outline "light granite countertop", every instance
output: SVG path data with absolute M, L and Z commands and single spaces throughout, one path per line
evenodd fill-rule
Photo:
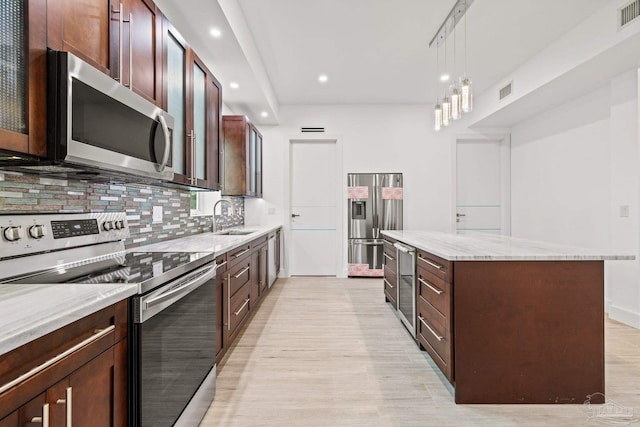
M 552 243 L 536 241 L 507 236 L 488 234 L 458 234 L 430 231 L 404 230 L 402 231 L 382 231 L 382 234 L 450 261 L 476 261 L 480 260 L 493 261 L 526 260 L 582 260 L 586 261 L 601 260 L 634 260 L 635 256 L 631 254 L 623 254 L 600 250 L 568 246 Z
M 253 226 L 235 227 L 221 232 L 232 230 L 244 232 L 250 232 L 249 234 L 237 235 L 221 235 L 213 232 L 198 234 L 167 241 L 146 245 L 131 249 L 130 251 L 171 252 L 179 251 L 192 252 L 214 252 L 216 256 L 227 252 L 278 229 L 282 227 L 281 225 L 275 225 L 271 226 Z
M 74 322 L 101 309 L 137 294 L 138 284 L 0 284 L 0 356 L 20 346 Z M 280 228 L 282 226 L 270 226 L 240 227 L 233 230 L 252 231 L 245 235 L 223 235 L 212 233 L 205 233 L 154 244 L 133 248 L 129 251 L 137 252 L 146 251 L 169 252 L 183 251 L 188 252 L 214 252 L 217 256 Z
M 16 348 L 84 317 L 136 294 L 138 288 L 136 284 L 45 284 L 41 285 L 29 284 L 18 285 L 12 284 L 0 284 L 0 356 Z

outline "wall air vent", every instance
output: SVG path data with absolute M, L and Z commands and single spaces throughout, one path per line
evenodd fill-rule
M 508 96 L 512 93 L 512 82 L 511 82 L 499 90 L 499 100 L 501 100 Z
M 640 0 L 634 0 L 619 9 L 618 22 L 618 26 L 620 30 L 622 28 L 640 16 Z
M 322 127 L 301 127 L 301 132 L 304 133 L 321 133 L 325 132 L 325 129 Z

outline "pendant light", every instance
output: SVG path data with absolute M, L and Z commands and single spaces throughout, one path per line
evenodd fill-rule
M 464 59 L 465 63 L 464 68 L 464 76 L 461 85 L 461 108 L 463 112 L 467 113 L 472 111 L 473 105 L 473 91 L 472 84 L 471 80 L 467 76 L 467 10 L 467 4 L 465 0 L 464 33 L 465 31 L 464 42 L 465 48 Z
M 462 114 L 461 105 L 460 92 L 458 89 L 456 80 L 451 87 L 451 120 L 457 120 L 461 118 L 461 112 Z M 454 35 L 453 62 L 454 66 L 453 67 L 454 73 L 456 70 L 456 61 L 457 57 L 456 52 L 457 41 L 456 36 L 456 31 L 455 26 L 453 31 Z
M 442 104 L 442 123 L 444 126 L 448 126 L 450 122 L 451 112 L 451 103 L 449 97 L 445 96 L 443 99 Z
M 440 103 L 438 98 L 435 105 L 434 112 L 434 131 L 440 131 L 443 124 L 443 113 L 442 106 Z M 439 75 L 439 46 L 436 50 L 437 62 L 437 75 Z
M 435 105 L 434 114 L 434 130 L 438 132 L 441 128 L 443 123 L 442 116 L 442 107 L 438 100 L 437 100 Z

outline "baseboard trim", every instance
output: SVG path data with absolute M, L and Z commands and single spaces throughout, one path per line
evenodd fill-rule
M 609 307 L 608 314 L 611 319 L 618 321 L 638 329 L 640 329 L 640 313 L 633 312 L 616 306 L 610 303 Z

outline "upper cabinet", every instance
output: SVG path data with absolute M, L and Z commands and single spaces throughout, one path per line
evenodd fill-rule
M 162 108 L 162 14 L 151 0 L 124 0 L 120 2 L 109 0 L 58 0 L 47 2 L 47 44 L 50 49 L 69 51 L 120 82 Z
M 174 182 L 195 187 L 215 190 L 219 189 L 219 162 L 218 150 L 220 138 L 220 118 L 222 102 L 220 84 L 175 29 L 167 23 L 164 43 L 166 47 L 165 62 L 166 98 L 167 112 L 175 118 L 174 126 L 172 164 L 175 173 Z
M 2 92 L 0 99 L 0 150 L 6 150 L 38 156 L 46 155 L 46 0 L 3 1 L 0 23 L 0 37 L 2 41 L 2 50 L 0 54 L 0 85 Z
M 255 126 L 244 116 L 235 115 L 222 117 L 222 147 L 221 154 L 223 166 L 222 181 L 222 195 L 262 197 L 262 136 Z

